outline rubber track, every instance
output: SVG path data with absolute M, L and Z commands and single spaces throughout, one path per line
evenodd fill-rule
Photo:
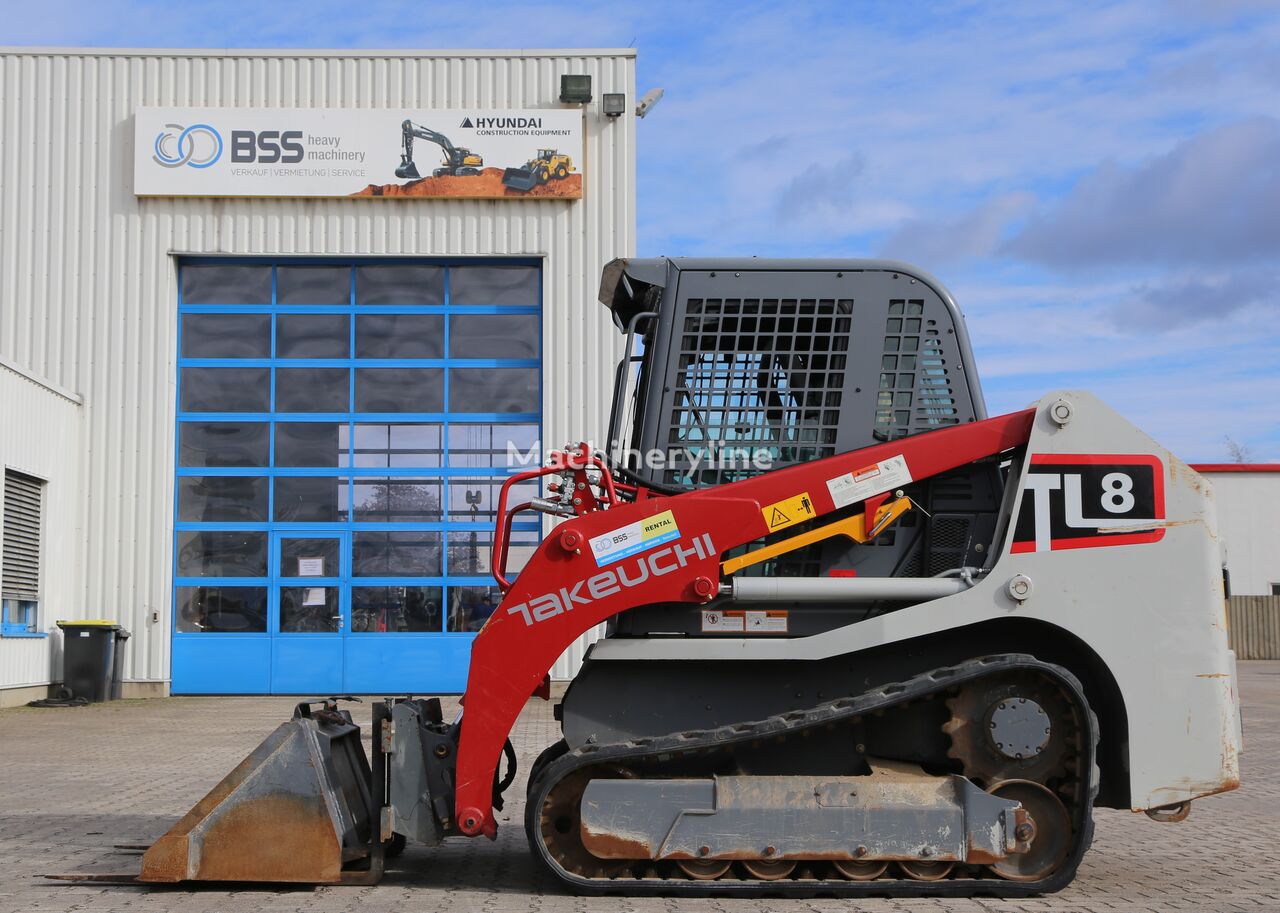
M 587 895 L 760 896 L 1024 897 L 1054 892 L 1069 884 L 1091 842 L 1093 829 L 1092 808 L 1097 789 L 1096 749 L 1099 727 L 1078 680 L 1067 670 L 1023 654 L 1005 654 L 973 659 L 953 666 L 937 668 L 898 683 L 887 684 L 857 695 L 753 722 L 736 723 L 710 730 L 690 731 L 603 745 L 587 745 L 547 762 L 530 785 L 525 824 L 532 853 L 539 863 L 574 892 Z M 914 701 L 986 676 L 1016 671 L 1034 671 L 1057 683 L 1081 713 L 1087 758 L 1081 758 L 1076 770 L 1089 772 L 1089 788 L 1077 792 L 1088 797 L 1071 810 L 1076 842 L 1063 867 L 1036 883 L 1008 881 L 993 874 L 982 878 L 954 878 L 933 882 L 887 877 L 867 882 L 807 879 L 768 881 L 739 878 L 699 881 L 690 879 L 621 877 L 605 879 L 587 878 L 565 871 L 550 855 L 541 836 L 541 809 L 552 786 L 579 768 L 603 764 L 622 765 L 678 753 L 684 755 L 702 749 L 715 750 L 760 739 L 795 735 L 808 728 L 821 727 Z

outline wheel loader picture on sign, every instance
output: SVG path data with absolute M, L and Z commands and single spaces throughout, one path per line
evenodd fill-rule
M 1226 644 L 1223 560 L 1212 497 L 1203 478 L 1088 392 L 1055 391 L 1011 414 L 988 416 L 964 322 L 951 296 L 927 273 L 894 261 L 632 260 L 606 266 L 599 297 L 625 339 L 604 453 L 578 444 L 549 454 L 544 466 L 513 474 L 503 487 L 493 539 L 492 574 L 505 597 L 473 643 L 463 711 L 445 720 L 438 699 L 387 698 L 372 705 L 372 756 L 367 758 L 353 716 L 334 699 L 305 703 L 144 855 L 138 882 L 374 883 L 402 845 L 495 836 L 499 811 L 518 777 L 509 734 L 530 695 L 547 695 L 547 672 L 566 647 L 597 624 L 607 624 L 554 712 L 562 731 L 525 774 L 525 829 L 533 859 L 566 889 L 585 894 L 1023 896 L 1055 892 L 1070 883 L 1093 837 L 1093 807 L 1132 809 L 1163 823 L 1183 820 L 1194 800 L 1238 787 L 1241 740 L 1234 657 Z M 557 519 L 518 576 L 506 572 L 512 518 L 527 511 Z M 549 482 L 545 495 L 511 504 L 512 486 L 538 478 Z
M 502 183 L 507 187 L 520 191 L 528 191 L 545 184 L 552 180 L 564 180 L 574 169 L 572 158 L 553 149 L 539 149 L 535 157 L 527 162 L 523 167 L 507 168 L 504 172 Z

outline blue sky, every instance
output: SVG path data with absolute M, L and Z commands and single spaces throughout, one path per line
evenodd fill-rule
M 226 47 L 637 47 L 640 90 L 662 85 L 667 97 L 639 127 L 639 251 L 642 255 L 891 256 L 915 262 L 943 280 L 966 311 L 991 412 L 1019 408 L 1055 387 L 1091 389 L 1189 461 L 1227 460 L 1229 436 L 1255 461 L 1280 461 L 1280 7 L 1267 0 L 1135 0 L 1131 2 L 750 3 L 467 3 L 158 3 L 101 1 L 10 6 L 0 41 L 13 44 Z

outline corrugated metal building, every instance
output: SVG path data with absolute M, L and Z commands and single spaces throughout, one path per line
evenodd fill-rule
M 35 492 L 35 560 L 16 505 L 8 513 L 0 702 L 27 700 L 61 677 L 56 619 L 110 618 L 132 631 L 124 663 L 125 695 L 212 691 L 459 691 L 470 638 L 494 603 L 487 585 L 487 511 L 504 472 L 501 440 L 561 442 L 603 433 L 620 338 L 594 297 L 602 264 L 635 251 L 634 51 L 261 52 L 10 49 L 0 55 L 0 460 L 17 494 Z M 471 199 L 430 196 L 395 199 L 140 195 L 139 175 L 204 177 L 245 151 L 213 121 L 169 124 L 154 141 L 138 132 L 150 109 L 246 117 L 261 109 L 308 109 L 332 118 L 369 110 L 407 119 L 419 112 L 456 112 L 445 133 L 470 125 L 469 110 L 580 113 L 580 193 L 569 198 Z M 561 102 L 565 74 L 591 76 L 591 102 Z M 567 678 L 580 660 L 585 641 L 563 656 L 554 673 Z M 269 134 L 257 133 L 259 163 L 280 158 Z M 605 116 L 604 94 L 622 93 L 625 114 Z M 418 163 L 433 161 L 439 150 L 419 138 Z M 20 584 L 34 559 L 38 594 Z
M 1233 596 L 1280 596 L 1280 510 L 1280 464 L 1228 463 L 1224 464 L 1193 464 L 1192 468 L 1211 480 L 1217 502 L 1220 530 L 1224 543 Z

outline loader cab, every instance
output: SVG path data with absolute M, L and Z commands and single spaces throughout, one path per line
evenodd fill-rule
M 963 318 L 951 295 L 930 275 L 900 262 L 871 260 L 657 259 L 616 260 L 604 270 L 600 298 L 626 337 L 626 354 L 617 369 L 609 433 L 611 462 L 631 481 L 666 493 L 715 486 L 779 468 L 988 417 Z M 747 572 L 768 576 L 851 574 L 921 577 L 981 562 L 994 530 L 1003 484 L 998 466 L 968 466 L 908 491 L 922 510 L 909 512 L 893 530 L 862 547 L 835 540 L 800 550 Z M 811 633 L 850 620 L 815 611 L 797 633 Z M 642 609 L 619 621 L 621 627 L 658 625 Z
M 962 315 L 945 289 L 925 273 L 892 261 L 656 260 L 616 260 L 605 269 L 600 299 L 613 313 L 615 324 L 632 338 L 628 363 L 616 391 L 609 438 L 631 457 L 628 469 L 652 484 L 683 489 L 720 484 L 753 472 L 714 467 L 697 455 L 731 446 L 770 458 L 775 469 L 888 440 L 987 417 Z M 671 449 L 672 466 L 660 472 L 634 456 L 654 448 Z

